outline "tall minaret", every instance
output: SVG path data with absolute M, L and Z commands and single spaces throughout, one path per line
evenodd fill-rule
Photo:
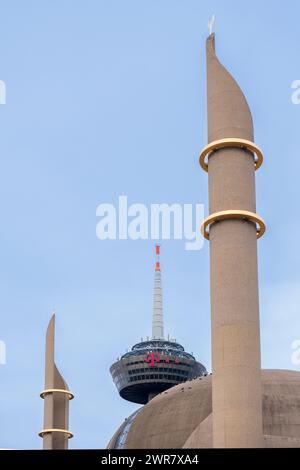
M 164 339 L 164 335 L 163 312 L 162 298 L 161 275 L 160 262 L 159 258 L 160 252 L 160 247 L 157 243 L 156 247 L 156 261 L 155 268 L 154 291 L 153 311 L 152 328 L 152 339 Z
M 263 234 L 265 227 L 263 220 L 256 214 L 255 171 L 262 164 L 262 153 L 254 143 L 252 118 L 248 104 L 239 86 L 219 61 L 215 53 L 215 37 L 212 33 L 207 40 L 207 93 L 208 115 L 208 144 L 200 155 L 200 163 L 203 169 L 208 172 L 209 186 L 209 217 L 203 222 L 202 233 L 210 242 L 212 339 L 213 427 L 213 447 L 263 447 L 262 418 L 262 399 L 261 376 L 257 252 L 257 239 Z

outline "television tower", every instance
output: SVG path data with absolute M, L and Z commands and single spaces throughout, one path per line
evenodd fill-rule
M 193 355 L 186 352 L 183 346 L 179 344 L 174 340 L 165 340 L 164 335 L 163 308 L 162 299 L 161 273 L 160 258 L 160 246 L 157 244 L 155 248 L 156 258 L 155 266 L 154 285 L 153 315 L 152 324 L 152 339 L 135 344 L 132 348 L 131 351 L 125 354 L 116 362 L 110 368 L 111 375 L 121 397 L 134 403 L 145 404 L 156 395 L 178 384 L 197 377 L 207 374 L 205 367 L 195 359 Z

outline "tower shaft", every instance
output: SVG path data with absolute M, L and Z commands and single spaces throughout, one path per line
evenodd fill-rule
M 262 398 L 261 375 L 257 252 L 257 227 L 252 217 L 256 212 L 255 191 L 255 167 L 254 154 L 245 147 L 227 146 L 219 149 L 208 154 L 209 198 L 209 209 L 213 219 L 209 229 L 210 251 L 212 336 L 213 405 L 213 447 L 259 447 L 263 446 L 262 423 Z M 217 59 L 214 49 L 214 34 L 207 39 L 208 131 L 208 139 L 209 143 L 225 139 L 253 141 L 253 131 L 251 114 L 244 96 L 238 85 Z M 237 211 L 250 213 L 250 217 L 234 217 L 229 214 Z

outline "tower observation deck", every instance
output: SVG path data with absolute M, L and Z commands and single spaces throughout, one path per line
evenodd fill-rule
M 116 362 L 110 368 L 111 375 L 121 397 L 134 403 L 145 404 L 156 395 L 182 382 L 207 374 L 206 368 L 199 362 L 195 358 L 192 354 L 186 352 L 183 346 L 178 343 L 174 340 L 165 340 L 164 335 L 163 306 L 162 299 L 161 273 L 159 256 L 160 254 L 160 246 L 156 244 L 156 255 L 153 310 L 152 329 L 152 339 L 135 344 L 130 351 L 126 353 Z

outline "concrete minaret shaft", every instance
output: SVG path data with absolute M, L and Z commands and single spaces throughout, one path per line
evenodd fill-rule
M 160 246 L 156 244 L 156 263 L 155 268 L 154 291 L 153 313 L 152 328 L 152 339 L 164 339 L 164 334 L 163 313 L 162 297 L 161 276 L 160 263 L 159 259 L 160 251 Z
M 213 447 L 263 447 L 262 418 L 262 400 L 261 377 L 257 253 L 257 239 L 263 234 L 265 227 L 262 219 L 256 214 L 255 179 L 255 170 L 262 164 L 262 155 L 260 150 L 253 142 L 253 127 L 251 113 L 245 98 L 237 83 L 217 59 L 215 52 L 215 39 L 213 33 L 207 40 L 208 145 L 200 154 L 200 165 L 208 172 L 209 182 L 209 205 L 210 215 L 205 221 L 202 227 L 203 234 L 210 242 L 212 341 L 213 397 Z

